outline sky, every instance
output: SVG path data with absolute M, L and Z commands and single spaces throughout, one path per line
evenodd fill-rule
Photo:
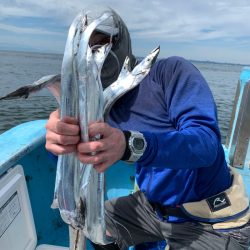
M 100 4 L 110 6 L 120 15 L 127 25 L 131 35 L 133 51 L 136 56 L 145 56 L 154 48 L 159 45 L 161 46 L 160 58 L 176 55 L 192 60 L 213 61 L 217 62 L 238 63 L 246 65 L 250 65 L 250 0 L 211 0 L 207 1 L 195 0 L 123 0 L 105 0 L 107 1 L 86 0 L 0 0 L 0 50 L 13 50 L 52 53 L 58 53 L 63 54 L 69 28 L 74 18 L 79 12 L 90 4 Z

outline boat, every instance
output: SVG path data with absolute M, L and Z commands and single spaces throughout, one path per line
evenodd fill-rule
M 68 225 L 63 222 L 57 209 L 51 209 L 51 205 L 53 198 L 56 169 L 56 161 L 45 149 L 45 128 L 46 120 L 35 120 L 18 125 L 0 135 L 0 250 L 64 250 L 69 249 L 69 240 Z M 236 93 L 227 142 L 223 146 L 228 164 L 233 167 L 242 175 L 247 188 L 248 195 L 250 198 L 250 84 L 250 67 L 244 67 L 239 78 L 239 83 Z M 134 166 L 120 161 L 106 171 L 106 188 L 105 197 L 109 199 L 129 194 L 134 191 L 134 183 L 135 177 Z M 164 243 L 162 247 L 150 246 L 147 249 L 165 249 Z M 87 242 L 87 250 L 93 250 L 89 242 Z M 135 246 L 129 249 L 140 249 Z

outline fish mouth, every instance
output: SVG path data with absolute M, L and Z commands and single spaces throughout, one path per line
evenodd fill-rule
M 157 45 L 159 46 L 155 48 L 152 52 L 153 53 L 158 52 L 159 54 L 160 49 L 160 45 Z
M 151 62 L 151 65 L 153 65 L 156 61 L 158 57 L 158 55 L 160 51 L 160 46 L 156 47 L 151 53 L 153 58 Z

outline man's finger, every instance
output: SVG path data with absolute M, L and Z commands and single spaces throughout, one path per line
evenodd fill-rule
M 107 161 L 105 161 L 99 164 L 93 165 L 94 169 L 95 168 L 98 173 L 102 173 L 103 172 L 108 168 L 108 164 Z
M 73 117 L 66 116 L 62 118 L 61 121 L 65 123 L 73 124 L 74 125 L 78 125 L 79 123 L 77 119 Z
M 49 120 L 46 125 L 46 129 L 54 132 L 58 134 L 65 135 L 74 136 L 79 134 L 79 130 L 80 130 L 78 125 L 71 124 L 63 122 L 64 121 L 56 120 L 58 121 Z
M 76 151 L 76 146 L 74 145 L 68 145 L 64 146 L 56 144 L 50 144 L 46 143 L 45 148 L 46 146 L 46 149 L 56 155 L 61 155 L 74 152 Z
M 77 119 L 75 117 L 65 116 L 61 119 L 60 118 L 60 114 L 58 109 L 56 110 L 52 112 L 51 111 L 50 118 L 50 119 L 57 120 L 61 120 L 61 121 L 66 123 L 73 124 L 77 125 L 79 123 Z
M 58 121 L 55 125 L 55 128 L 56 132 L 63 135 L 67 135 L 71 136 L 78 135 L 80 131 L 80 129 L 78 125 L 71 123 L 73 124 L 66 123 L 62 121 Z
M 95 137 L 97 135 L 102 135 L 104 137 L 108 137 L 111 133 L 111 127 L 107 124 L 103 122 L 95 122 L 97 123 L 93 123 L 89 125 L 89 137 Z
M 100 152 L 94 155 L 86 154 L 84 154 L 78 153 L 77 156 L 80 161 L 85 164 L 90 164 L 95 165 L 100 164 L 106 161 L 105 153 Z
M 95 152 L 104 151 L 107 149 L 107 146 L 105 142 L 103 141 L 105 140 L 96 140 L 98 141 L 94 141 L 83 143 L 79 143 L 77 147 L 77 150 L 81 153 L 91 153 Z
M 46 135 L 46 141 L 51 143 L 52 144 L 58 144 L 66 146 L 67 145 L 76 145 L 79 141 L 80 139 L 78 135 L 74 136 L 70 135 L 71 136 L 66 135 L 62 135 L 48 131 Z

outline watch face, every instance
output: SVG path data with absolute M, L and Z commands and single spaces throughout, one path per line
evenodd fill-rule
M 133 143 L 134 148 L 137 150 L 143 150 L 144 146 L 144 144 L 145 144 L 143 139 L 141 138 L 134 138 Z

